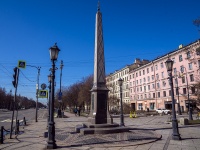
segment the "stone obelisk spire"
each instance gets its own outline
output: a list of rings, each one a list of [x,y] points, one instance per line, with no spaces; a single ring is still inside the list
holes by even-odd
[[[96,15],[95,34],[95,45],[94,64],[94,77],[93,86],[91,90],[91,110],[89,120],[92,124],[99,124],[112,123],[112,119],[109,114],[108,111],[107,105],[108,93],[109,90],[108,89],[106,86],[105,77],[105,68],[104,49],[103,35],[102,22],[102,15],[100,11],[100,5],[98,1],[98,7]]]

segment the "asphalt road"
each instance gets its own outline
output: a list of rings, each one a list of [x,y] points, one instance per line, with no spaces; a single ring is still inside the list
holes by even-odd
[[[3,127],[7,130],[9,130],[11,126],[12,112],[13,111],[1,111],[0,114],[0,126],[5,126]],[[18,113],[18,117],[17,117],[20,122],[22,122],[24,117],[26,118],[26,122],[27,121],[35,120],[36,110],[34,109],[27,109],[23,110],[19,110]],[[39,109],[38,112],[38,118],[47,118],[47,109]],[[14,114],[13,126],[15,126],[16,122],[16,117],[17,111],[15,111]]]

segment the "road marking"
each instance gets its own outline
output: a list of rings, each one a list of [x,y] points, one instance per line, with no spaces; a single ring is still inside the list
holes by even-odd
[[[5,119],[7,120],[0,121],[1,122],[11,122],[11,119]],[[14,119],[13,122],[16,122],[16,119]],[[19,120],[19,122],[23,121],[24,120]]]

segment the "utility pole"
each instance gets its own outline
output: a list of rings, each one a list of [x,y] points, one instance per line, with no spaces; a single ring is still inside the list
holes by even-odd
[[[39,79],[40,71],[41,67],[38,67],[30,65],[25,65],[28,66],[33,67],[37,69],[38,70],[37,79],[36,92],[36,100],[37,98],[36,103],[36,111],[35,118],[35,122],[38,122],[37,118],[38,114],[38,102],[39,88]]]

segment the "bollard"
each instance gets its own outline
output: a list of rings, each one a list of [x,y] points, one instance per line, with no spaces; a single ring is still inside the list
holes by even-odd
[[[24,116],[23,121],[25,126],[26,124],[26,120]]]
[[[0,140],[0,144],[3,144],[3,132],[4,126],[1,126],[1,131]]]

